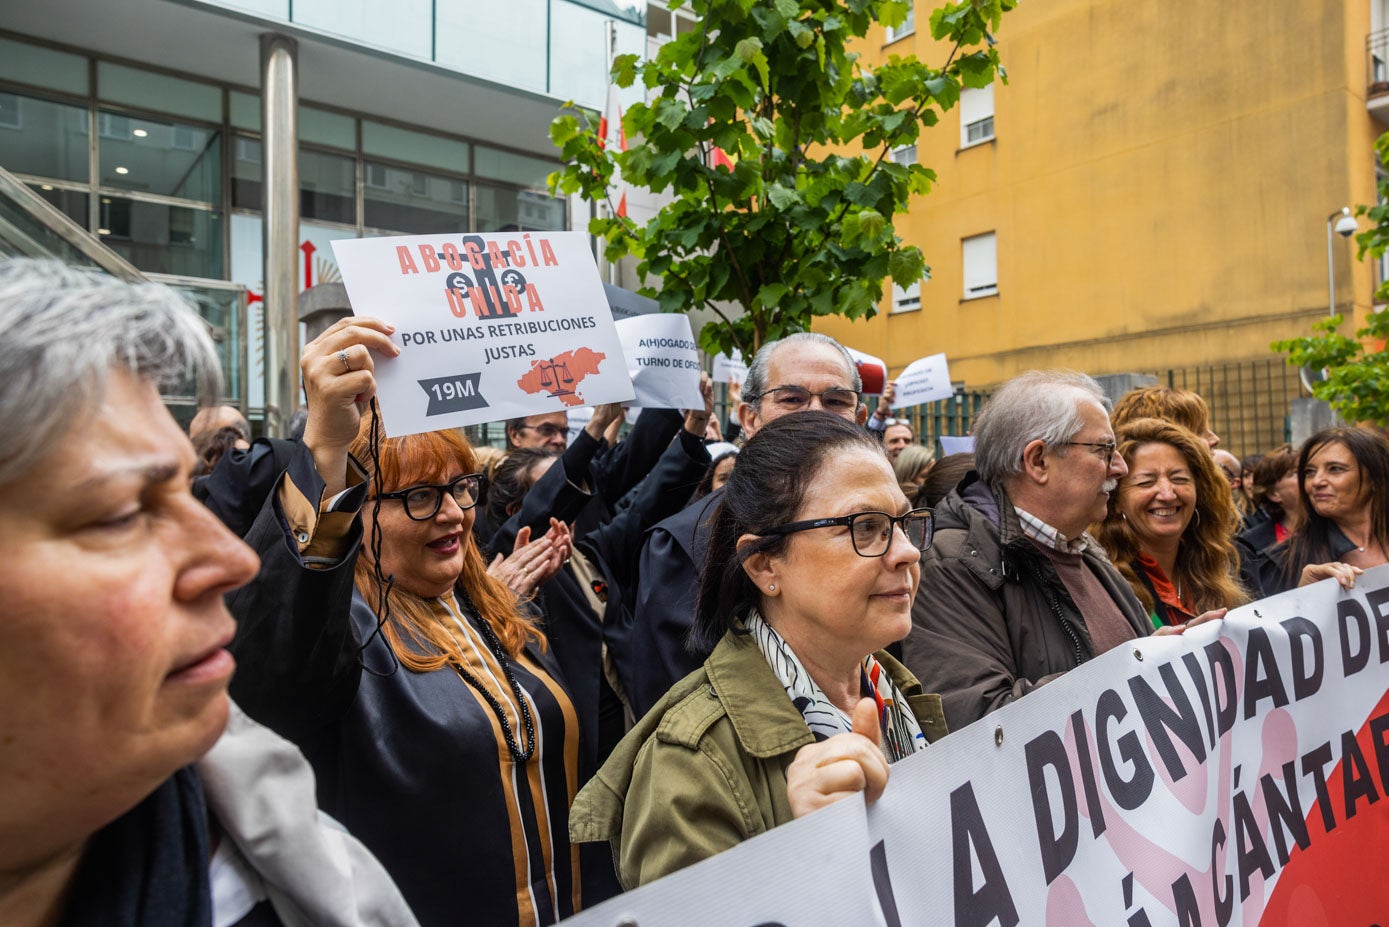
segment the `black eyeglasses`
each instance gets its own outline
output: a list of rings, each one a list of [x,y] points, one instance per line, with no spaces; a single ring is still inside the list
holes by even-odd
[[[1103,452],[1096,455],[1101,457],[1107,467],[1111,464],[1117,445],[1112,442],[1107,443],[1081,442],[1071,441],[1064,444],[1067,446],[1083,446],[1097,449]]]
[[[567,427],[557,425],[550,423],[544,423],[539,425],[533,425],[523,424],[515,427],[515,430],[521,431],[529,429],[536,431],[538,435],[544,439],[551,439],[563,435],[567,435],[568,431]]]
[[[445,484],[420,484],[397,491],[378,494],[381,499],[400,499],[408,517],[417,521],[424,521],[434,517],[439,510],[445,493],[450,494],[461,510],[470,509],[477,505],[484,475],[480,472],[461,476]]]
[[[801,411],[809,407],[812,398],[819,399],[821,408],[826,411],[839,414],[855,412],[860,404],[860,394],[854,390],[843,388],[833,388],[819,392],[813,392],[803,387],[793,385],[776,387],[754,396],[745,397],[749,402],[770,401],[780,412],[787,413]]]
[[[930,508],[917,508],[897,517],[883,512],[867,511],[844,516],[799,521],[767,529],[763,535],[786,535],[812,529],[837,526],[847,526],[856,554],[870,558],[885,555],[890,548],[894,528],[900,527],[909,542],[922,551],[929,548],[933,532],[933,523]]]

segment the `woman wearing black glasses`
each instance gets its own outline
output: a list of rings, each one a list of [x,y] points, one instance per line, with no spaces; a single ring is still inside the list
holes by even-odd
[[[702,580],[694,634],[711,655],[701,668],[675,685],[623,740],[571,810],[571,834],[576,841],[611,840],[623,885],[632,888],[706,858],[759,833],[858,791],[875,799],[886,783],[889,763],[914,753],[946,732],[938,696],[930,696],[883,648],[909,633],[921,551],[930,544],[930,511],[910,508],[880,446],[867,431],[837,416],[817,411],[783,416],[764,425],[743,449],[717,512]]]
[[[565,531],[527,546],[506,567],[512,586],[491,575],[471,535],[481,480],[472,449],[454,430],[385,439],[373,414],[363,412],[375,389],[372,357],[398,354],[383,323],[353,317],[331,328],[305,348],[302,363],[310,411],[304,446],[247,539],[263,557],[260,577],[229,601],[241,623],[235,648],[240,667],[232,686],[247,699],[247,712],[297,743],[317,772],[320,804],[378,855],[422,923],[551,924],[581,907],[579,857],[567,838],[567,810],[578,787],[579,724],[550,647],[516,594],[555,572],[568,551]]]

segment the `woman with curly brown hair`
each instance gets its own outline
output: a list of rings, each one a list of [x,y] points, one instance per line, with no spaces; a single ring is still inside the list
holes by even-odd
[[[1236,578],[1238,558],[1233,538],[1240,521],[1227,485],[1203,440],[1187,429],[1167,421],[1143,418],[1131,420],[1116,430],[1117,446],[1129,469],[1111,500],[1107,517],[1095,532],[1108,554],[1146,608],[1156,628],[1180,624],[1209,610],[1239,606],[1250,598]]]

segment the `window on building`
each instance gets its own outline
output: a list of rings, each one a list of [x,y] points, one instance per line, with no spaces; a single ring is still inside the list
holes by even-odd
[[[222,255],[222,223],[218,214],[212,211],[104,194],[100,199],[98,235],[104,243],[143,271],[196,277],[219,278],[223,276]]]
[[[896,27],[886,27],[885,43],[891,43],[899,39],[914,33],[914,6],[908,10],[907,15],[903,23]]]
[[[0,94],[0,164],[13,173],[85,183],[89,180],[88,159],[89,151],[88,114],[85,108],[9,93]]]
[[[98,115],[100,185],[134,193],[148,193],[216,205],[221,199],[221,134],[217,129],[104,112]]]
[[[356,224],[356,181],[355,160],[351,157],[301,148],[299,153],[300,197],[301,219],[352,225]]]
[[[917,163],[917,149],[915,144],[894,148],[891,153],[891,157],[894,162],[903,166],[908,166]]]
[[[469,209],[465,196],[461,202],[453,198],[453,179],[414,169],[365,161],[366,176],[371,179],[364,191],[364,225],[375,230],[407,232],[413,234],[440,234],[469,231]]]
[[[41,197],[62,212],[75,223],[84,228],[89,226],[88,204],[89,200],[87,192],[70,187],[65,188],[49,183],[30,184],[30,188]]]
[[[1385,252],[1375,262],[1377,275],[1376,284],[1376,290],[1389,280],[1389,252]],[[1385,179],[1383,171],[1376,171],[1376,186],[1378,190]],[[1382,207],[1389,203],[1382,194],[1377,197],[1378,205]]]
[[[566,216],[565,201],[537,191],[513,189],[479,182],[475,184],[476,194],[476,230],[482,232],[564,230]]]
[[[992,232],[964,239],[962,243],[964,290],[963,298],[970,299],[993,295],[998,292],[997,262],[996,255],[996,235]]]
[[[921,281],[919,280],[905,289],[898,286],[894,283],[892,287],[893,301],[891,312],[895,313],[912,311],[921,309]]]
[[[961,124],[961,149],[991,140],[995,137],[994,126],[994,103],[993,84],[981,88],[964,88],[961,93],[958,106]]]
[[[23,122],[20,107],[20,99],[17,95],[9,93],[0,93],[0,128],[11,129],[23,129]]]

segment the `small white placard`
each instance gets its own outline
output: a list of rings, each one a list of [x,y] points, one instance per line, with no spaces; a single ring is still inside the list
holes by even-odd
[[[940,442],[943,456],[958,453],[974,453],[974,436],[953,436],[941,435],[937,437]]]
[[[945,354],[940,353],[911,362],[895,379],[895,389],[894,408],[907,408],[949,398],[954,395]]]
[[[735,350],[733,355],[722,354],[716,355],[713,361],[712,379],[716,382],[735,384],[742,384],[746,379],[748,367],[741,354]]]
[[[645,408],[684,409],[704,408],[699,386],[702,367],[688,317],[682,314],[662,313],[633,316],[615,322],[638,405]]]

